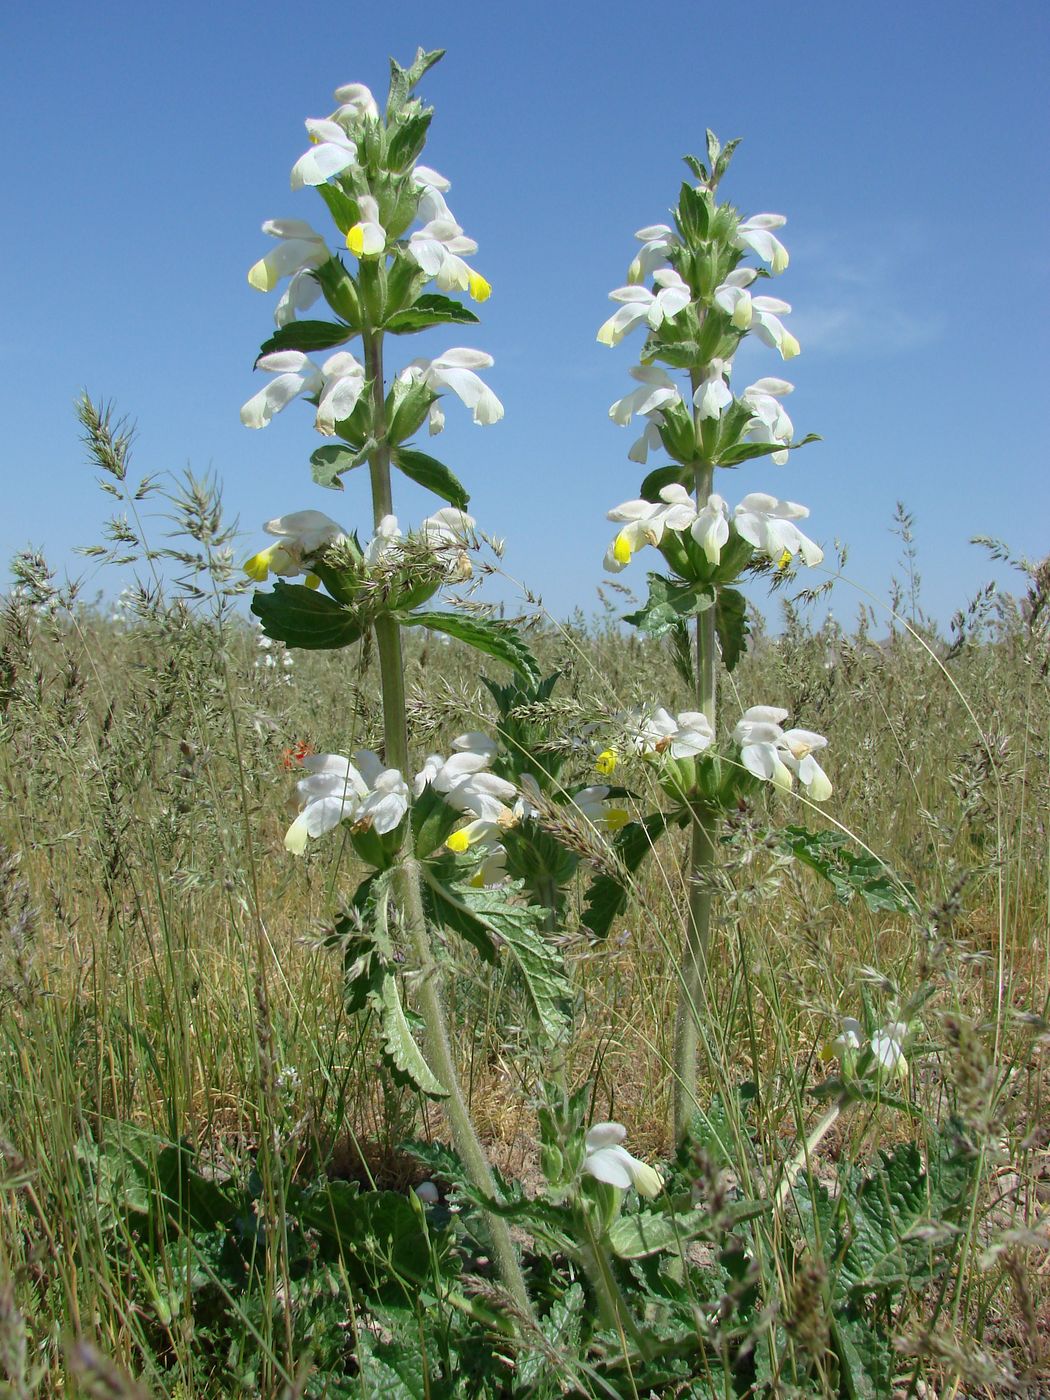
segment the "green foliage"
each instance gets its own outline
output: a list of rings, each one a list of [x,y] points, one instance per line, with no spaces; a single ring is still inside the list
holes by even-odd
[[[615,876],[606,873],[595,877],[587,892],[586,907],[580,921],[595,937],[606,938],[615,918],[627,909],[632,878],[669,824],[669,817],[657,811],[640,821],[628,823],[617,835],[613,845],[613,854],[623,872]]]
[[[395,312],[385,321],[383,329],[393,334],[414,333],[441,324],[477,324],[479,319],[471,310],[455,300],[436,293],[425,293],[417,296],[410,307]]]
[[[352,326],[317,320],[295,320],[277,329],[274,333],[260,348],[259,357],[278,351],[296,350],[310,354],[344,344],[354,333]]]
[[[715,591],[710,585],[684,582],[651,572],[648,576],[649,596],[644,608],[625,616],[624,620],[646,633],[655,637],[663,636],[677,626],[682,619],[697,615],[715,605]]]
[[[837,899],[847,905],[858,894],[871,912],[894,912],[916,915],[918,908],[913,890],[897,876],[887,864],[869,852],[857,853],[849,836],[836,830],[810,831],[804,827],[789,825],[775,832],[775,839],[782,849],[808,866],[830,883]]]
[[[469,493],[449,468],[436,459],[420,451],[399,445],[392,453],[391,462],[410,479],[457,508],[465,509],[470,499]]]
[[[347,445],[329,444],[315,450],[311,455],[310,460],[313,480],[319,485],[332,489],[342,490],[343,486],[340,477],[345,473],[367,462],[369,454],[375,447],[374,441],[369,441],[357,448]]]
[[[285,583],[279,579],[271,592],[254,592],[250,609],[261,621],[265,634],[290,646],[310,650],[327,650],[345,647],[360,639],[365,629],[365,624],[344,606],[333,599],[303,585]]]
[[[402,625],[409,627],[421,626],[450,636],[483,653],[501,661],[530,679],[538,679],[539,672],[537,663],[531,652],[512,625],[505,622],[459,613],[414,612],[399,615]]]
[[[728,672],[733,672],[746,649],[746,640],[750,630],[747,618],[747,601],[743,594],[732,588],[721,586],[717,589],[715,608],[715,626],[721,652],[722,662]]]

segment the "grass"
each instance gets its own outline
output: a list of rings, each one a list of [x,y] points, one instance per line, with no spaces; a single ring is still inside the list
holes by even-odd
[[[4,785],[0,1010],[0,1395],[135,1394],[195,1395],[323,1393],[324,1357],[368,1331],[359,1283],[337,1265],[306,1271],[291,1244],[265,1251],[260,1301],[241,1298],[213,1259],[211,1314],[201,1310],[178,1242],[140,1228],[157,1162],[143,1142],[188,1143],[207,1177],[245,1183],[263,1232],[284,1219],[290,1192],[325,1176],[403,1191],[426,1174],[399,1146],[409,1136],[443,1136],[440,1110],[393,1083],[378,1062],[375,1025],[344,1007],[341,967],[324,934],[359,870],[338,831],[297,862],[280,845],[295,803],[288,751],[299,742],[342,753],[377,741],[382,725],[376,666],[367,646],[293,657],[263,648],[236,609],[226,541],[205,489],[186,486],[173,503],[192,540],[180,590],[140,589],[116,616],[57,588],[39,561],[23,559],[0,618],[0,758]],[[915,626],[888,625],[865,610],[851,633],[789,605],[779,636],[756,625],[752,648],[721,693],[723,715],[755,702],[787,706],[796,721],[827,735],[835,795],[825,812],[762,800],[740,812],[724,847],[708,1000],[701,1010],[701,1114],[728,1138],[733,1174],[749,1195],[770,1193],[823,1110],[810,1091],[824,1076],[820,1049],[866,1001],[878,1025],[922,987],[906,1100],[913,1116],[866,1104],[841,1114],[808,1163],[812,1189],[894,1141],[925,1140],[921,1123],[956,1121],[982,1165],[947,1282],[909,1290],[892,1317],[900,1392],[922,1380],[936,1394],[997,1394],[1041,1383],[1050,1353],[1046,1303],[1049,800],[1046,568],[1021,577],[1021,600],[989,595],[942,640],[911,603]],[[606,942],[588,941],[571,917],[559,935],[579,993],[570,1080],[593,1082],[593,1116],[628,1123],[632,1151],[655,1160],[668,1154],[669,1074],[686,852],[669,842],[642,872],[629,909]],[[535,1072],[513,982],[452,946],[451,1013],[475,1119],[498,1164],[533,1188],[539,1183]],[[546,668],[565,672],[548,717],[553,741],[651,696],[688,704],[667,656],[603,619],[537,627],[532,642]],[[783,821],[850,832],[916,890],[920,919],[847,903],[768,836]],[[414,747],[420,757],[491,716],[472,653],[410,636],[408,676]],[[825,1277],[795,1268],[800,1227],[790,1208],[752,1237],[769,1264],[769,1295],[792,1346],[817,1348]],[[640,811],[659,800],[649,769],[625,768]],[[143,551],[135,516],[107,548]],[[146,1178],[120,1165],[140,1154]]]

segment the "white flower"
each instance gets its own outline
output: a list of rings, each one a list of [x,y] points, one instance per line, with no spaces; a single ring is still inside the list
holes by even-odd
[[[324,381],[319,400],[315,421],[316,429],[325,436],[334,436],[337,423],[346,419],[352,414],[365,387],[365,369],[349,351],[340,351],[327,358],[322,367]]]
[[[789,501],[782,501],[764,492],[749,493],[734,510],[734,525],[739,535],[750,543],[759,552],[767,555],[779,565],[798,553],[808,567],[819,564],[823,558],[823,551],[794,525],[793,521],[808,517],[808,508]]]
[[[621,308],[601,326],[597,334],[598,341],[609,346],[616,346],[630,330],[644,321],[653,329],[658,329],[665,319],[671,319],[690,303],[691,297],[690,289],[677,272],[668,268],[654,272],[654,280],[660,289],[656,294],[641,286],[628,286],[609,293],[611,299],[622,303]]]
[[[720,418],[723,411],[733,403],[733,397],[727,382],[732,367],[730,362],[715,358],[710,361],[705,377],[698,386],[692,398],[700,419]]]
[[[573,795],[572,801],[587,822],[599,829],[611,832],[616,832],[622,829],[630,819],[626,809],[610,804],[608,800],[610,791],[609,786],[600,784],[585,787]]]
[[[632,377],[640,382],[640,387],[609,406],[609,415],[618,425],[627,426],[632,416],[648,414],[673,402],[681,402],[681,393],[670,376],[660,367],[640,365],[631,368],[629,372]]]
[[[628,268],[627,278],[628,284],[637,284],[643,282],[659,267],[666,263],[671,249],[680,245],[680,241],[669,225],[659,224],[638,230],[634,236],[644,244]]]
[[[613,1122],[595,1124],[588,1132],[585,1139],[586,1152],[583,1170],[599,1181],[623,1189],[634,1186],[640,1195],[654,1199],[661,1191],[663,1183],[659,1171],[634,1157],[621,1146],[628,1133],[623,1125]]]
[[[416,776],[414,782],[414,792],[417,798],[428,784],[446,796],[462,783],[470,781],[475,775],[488,768],[496,751],[495,743],[486,735],[471,733],[458,736],[453,742],[454,753],[447,759],[437,753],[428,756],[421,771]]]
[[[797,356],[800,352],[799,342],[784,326],[778,316],[790,313],[791,305],[781,299],[765,296],[751,298],[753,311],[752,322],[752,329],[764,343],[778,350],[784,360]]]
[[[377,755],[370,750],[358,750],[354,756],[358,768],[368,790],[355,815],[355,823],[366,823],[381,836],[395,829],[405,817],[409,804],[409,790],[400,770],[385,768]]]
[[[838,1057],[842,1058],[844,1054],[859,1051],[863,1042],[863,1029],[859,1021],[851,1017],[846,1017],[842,1019],[840,1034],[832,1043],[831,1048]]]
[[[318,510],[303,510],[270,520],[262,527],[267,533],[276,537],[277,543],[250,557],[243,566],[246,573],[260,583],[270,573],[284,577],[294,577],[304,572],[303,560],[346,536],[344,528]]]
[[[893,1022],[884,1026],[871,1038],[870,1047],[878,1069],[888,1074],[894,1074],[902,1080],[908,1076],[908,1064],[903,1052],[903,1044],[908,1028],[904,1022]]]
[[[827,800],[832,794],[831,782],[813,755],[813,751],[825,747],[828,742],[826,738],[812,731],[801,729],[792,729],[783,733],[780,743],[781,754],[784,762],[796,775],[812,800],[818,802]]]
[[[477,547],[474,518],[456,507],[445,507],[427,518],[421,523],[418,533],[439,561],[452,571],[457,571],[464,577],[470,577],[471,567],[465,551]]]
[[[416,165],[412,172],[412,181],[424,190],[429,189],[448,192],[452,183],[445,177],[433,169],[424,165]]]
[[[347,134],[343,126],[333,119],[307,119],[305,124],[312,143],[311,147],[295,162],[291,172],[291,189],[324,184],[330,177],[345,170],[356,162],[357,156],[356,144]]]
[[[649,451],[658,449],[661,445],[660,426],[664,420],[660,409],[682,401],[680,391],[667,373],[659,367],[638,365],[628,372],[641,383],[639,387],[611,405],[608,415],[618,424],[627,426],[632,416],[643,416],[648,420],[642,435],[633,443],[628,453],[628,459],[645,465]]]
[[[263,389],[244,404],[240,411],[241,422],[247,427],[257,429],[267,425],[276,413],[301,394],[319,394],[323,387],[323,371],[302,352],[289,350],[274,352],[260,357],[255,366],[276,376]]]
[[[261,226],[264,233],[279,240],[278,246],[253,265],[248,273],[248,282],[256,289],[267,292],[272,291],[281,279],[321,265],[331,257],[324,238],[308,222],[292,219],[266,220]]]
[[[753,416],[747,426],[748,435],[755,442],[788,444],[792,440],[794,429],[792,421],[778,400],[793,391],[793,385],[779,378],[767,377],[759,380],[746,388],[740,396],[740,402],[752,412]],[[788,460],[789,453],[785,450],[771,453],[773,464],[782,465]]]
[[[386,515],[381,518],[375,529],[375,533],[363,551],[363,564],[369,568],[376,566],[382,559],[399,554],[399,541],[403,538],[395,515]]]
[[[730,273],[724,282],[715,289],[713,296],[714,303],[722,310],[730,315],[733,326],[742,331],[747,331],[752,324],[753,308],[751,295],[746,289],[754,282],[758,275],[754,268],[740,268]]]
[[[505,847],[498,842],[491,841],[480,844],[479,849],[484,853],[481,863],[468,882],[472,887],[479,888],[498,884],[507,877],[507,852]]]
[[[321,294],[321,287],[309,268],[303,268],[293,274],[286,289],[276,304],[274,315],[275,323],[279,328],[295,321],[299,313],[309,309],[318,299]]]
[[[425,221],[423,228],[411,234],[406,251],[420,268],[440,289],[467,291],[473,299],[482,302],[491,295],[491,284],[463,260],[463,255],[473,255],[479,249],[476,241],[464,235],[462,227],[455,220],[437,187],[427,183],[420,198],[418,212]]]
[[[341,105],[333,115],[333,120],[345,119],[356,120],[363,119],[378,120],[379,114],[378,107],[370,90],[366,85],[359,83],[352,83],[341,86],[335,90],[334,99]]]
[[[832,793],[832,785],[812,754],[827,745],[827,739],[815,732],[801,729],[783,730],[781,726],[788,712],[780,708],[757,706],[746,711],[734,730],[733,739],[741,748],[741,763],[756,777],[786,791],[792,788],[795,773],[813,801],[825,801]]]
[[[357,198],[359,221],[350,228],[346,235],[346,247],[359,258],[379,256],[386,250],[387,232],[379,221],[379,210],[377,201],[371,196],[363,195]]]
[[[297,788],[304,801],[299,815],[288,829],[284,841],[285,848],[295,854],[303,854],[309,837],[316,837],[333,829],[346,817],[352,819],[368,792],[367,784],[350,759],[335,753],[303,756],[301,763],[311,775],[297,784]]]
[[[627,522],[617,535],[606,553],[604,567],[611,572],[619,572],[629,563],[634,552],[648,544],[658,545],[665,529],[682,530],[690,526],[698,513],[687,490],[679,484],[673,483],[662,488],[659,493],[661,500],[656,503],[644,500],[628,501],[608,512],[607,519]]]
[[[433,359],[416,359],[398,375],[401,380],[425,382],[432,390],[450,389],[473,413],[473,421],[481,426],[498,422],[504,415],[503,405],[493,392],[474,371],[492,366],[494,360],[486,353],[464,348],[454,348]],[[444,424],[444,414],[436,401],[430,410],[430,433],[440,432]]]
[[[783,734],[780,723],[789,713],[785,710],[773,707],[756,706],[747,709],[733,731],[733,741],[739,745],[742,765],[755,777],[770,783],[784,791],[789,791],[793,784],[792,774],[781,758],[780,744]]]
[[[734,246],[752,250],[769,265],[773,274],[778,274],[788,267],[789,257],[787,250],[773,234],[771,230],[785,226],[786,217],[776,214],[757,214],[739,224]]]
[[[516,825],[519,818],[510,804],[517,798],[517,790],[512,783],[488,772],[478,771],[451,787],[444,799],[457,810],[473,816],[474,820],[451,834],[446,843],[449,849],[461,854],[475,844],[496,838],[500,832]]]
[[[664,707],[657,707],[642,718],[637,730],[636,742],[641,753],[666,752],[673,758],[693,757],[707,749],[714,741],[714,734],[707,716],[702,712],[685,711],[673,717]]]
[[[716,493],[712,493],[690,527],[690,533],[700,548],[702,548],[709,563],[715,565],[719,564],[721,551],[729,537],[729,527],[728,508],[726,501]]]

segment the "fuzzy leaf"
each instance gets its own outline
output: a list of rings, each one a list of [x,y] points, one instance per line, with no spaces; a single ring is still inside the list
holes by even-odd
[[[392,461],[410,479],[455,507],[464,510],[470,499],[467,491],[447,466],[425,453],[405,447],[400,447],[393,450]]]
[[[386,322],[383,328],[394,334],[412,333],[440,324],[477,324],[480,320],[474,313],[457,301],[439,294],[424,293],[418,297],[412,306],[394,313]]]
[[[310,460],[313,478],[316,483],[330,489],[342,490],[343,486],[339,479],[342,474],[364,463],[367,459],[368,450],[373,447],[374,443],[366,443],[363,447],[355,448],[350,445],[329,445],[316,449],[311,455]]]
[[[919,911],[913,889],[895,874],[891,867],[867,852],[857,854],[852,850],[850,838],[840,832],[829,830],[814,832],[800,826],[789,825],[775,834],[782,849],[807,865],[830,883],[839,902],[846,905],[858,893],[870,910],[914,914]]]
[[[749,630],[746,612],[746,600],[743,594],[732,588],[722,586],[717,589],[715,624],[723,661],[727,671],[732,672],[739,660],[746,650],[746,640]]]
[[[327,182],[315,187],[324,200],[334,221],[343,236],[359,221],[360,215],[357,203],[334,184]]]
[[[421,151],[425,143],[432,116],[431,111],[419,111],[401,121],[391,136],[387,147],[386,162],[388,169],[395,172],[400,172],[412,164]]]
[[[399,621],[405,626],[424,626],[462,641],[473,648],[504,662],[533,682],[539,679],[539,668],[531,652],[509,623],[456,613],[416,612],[399,615]]]
[[[710,608],[715,603],[715,592],[709,584],[686,583],[652,572],[648,575],[649,597],[643,608],[623,618],[644,633],[657,637],[662,636],[676,627],[682,619],[696,615]]]
[[[355,333],[349,325],[316,320],[292,321],[279,329],[260,347],[259,356],[279,351],[295,350],[309,353],[323,350],[345,343]]]
[[[602,938],[607,936],[614,920],[627,906],[631,879],[654,844],[667,828],[669,818],[662,813],[653,813],[642,821],[629,823],[619,832],[613,844],[613,850],[623,870],[622,879],[604,873],[593,880],[587,893],[587,906],[580,922],[597,937]]]
[[[403,107],[411,95],[413,89],[428,70],[444,56],[445,50],[426,51],[420,46],[412,63],[408,68],[404,68],[391,57],[390,62],[391,75],[387,106],[388,119],[397,114]]]
[[[389,973],[384,978],[378,994],[372,998],[372,1003],[379,1016],[383,1039],[383,1051],[398,1084],[411,1083],[418,1091],[431,1098],[446,1097],[448,1092],[432,1072],[414,1039],[402,1006],[396,981]]]
[[[670,464],[653,470],[643,480],[640,490],[640,498],[655,503],[660,501],[659,491],[664,487],[671,484],[679,484],[688,488],[692,487],[694,474],[691,468],[675,464]]]
[[[305,586],[278,581],[272,592],[254,592],[251,604],[251,612],[260,618],[265,635],[293,647],[315,650],[343,648],[359,639],[365,630],[364,625],[355,615],[333,599]]]

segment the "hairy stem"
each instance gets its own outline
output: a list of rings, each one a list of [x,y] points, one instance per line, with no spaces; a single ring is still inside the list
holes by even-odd
[[[688,908],[679,973],[679,994],[675,1026],[674,1055],[674,1131],[676,1143],[685,1139],[696,1108],[696,1062],[699,1020],[707,976],[712,898],[711,874],[715,863],[716,818],[693,814],[688,885]],[[695,694],[696,708],[705,714],[714,731],[716,719],[716,659],[715,607],[709,607],[696,618]],[[694,464],[694,485],[697,507],[703,509],[711,492],[714,467],[704,461]],[[694,371],[691,382],[694,394],[702,377]],[[697,436],[699,441],[701,422],[697,418]]]
[[[429,1065],[449,1096],[444,1100],[455,1147],[476,1189],[494,1199],[498,1193],[488,1158],[475,1129],[459,1081],[442,997],[440,969],[434,955],[423,903],[420,868],[411,851],[411,836],[406,834],[406,844],[395,872],[395,889],[403,923],[420,975],[416,994],[425,1025],[425,1040]],[[404,672],[400,625],[393,616],[379,616],[375,624],[383,697],[385,752],[386,763],[406,774],[409,770]],[[375,440],[378,445],[369,460],[375,524],[392,512],[389,444],[386,439],[385,394],[381,332],[364,333],[365,368],[371,383]],[[507,1223],[502,1217],[485,1213],[498,1269],[506,1287],[525,1320],[535,1321],[520,1263]]]

